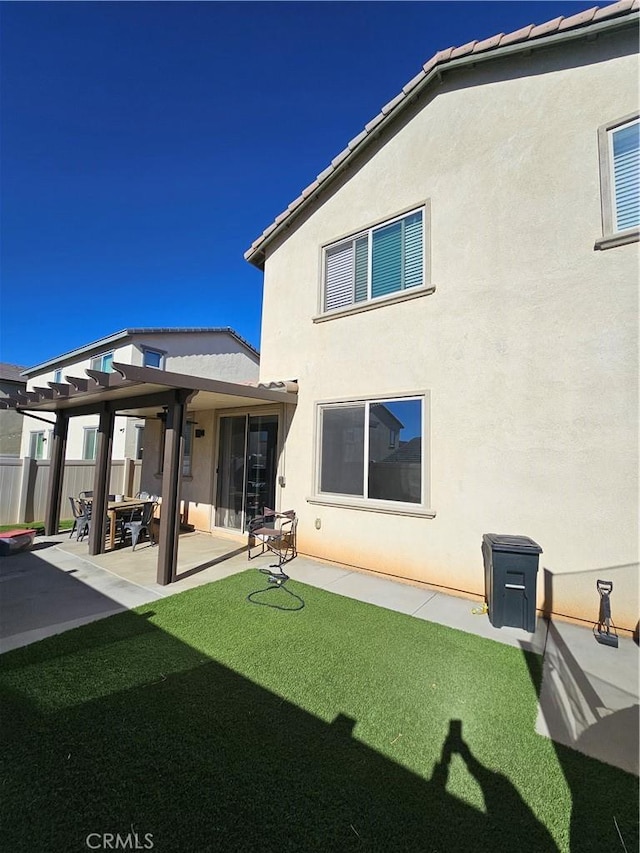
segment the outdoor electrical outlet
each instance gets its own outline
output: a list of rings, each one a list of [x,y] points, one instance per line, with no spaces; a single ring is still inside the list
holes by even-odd
[[[319,517],[315,519],[315,527],[318,531],[321,527],[321,520]]]

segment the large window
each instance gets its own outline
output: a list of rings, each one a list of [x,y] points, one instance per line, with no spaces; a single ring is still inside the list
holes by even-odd
[[[599,131],[599,139],[603,233],[602,248],[638,239],[640,224],[640,123],[637,116],[622,119],[604,126]]]
[[[318,490],[320,495],[349,496],[366,500],[390,501],[414,504],[425,504],[425,488],[424,397],[412,397],[321,405],[319,411],[320,450],[319,455]]]
[[[420,209],[359,233],[326,248],[324,254],[324,273],[323,310],[327,312],[389,296],[425,283],[424,245],[425,239],[424,209]]]
[[[112,361],[113,363],[113,353],[107,353],[91,358],[91,369],[104,372],[113,372]]]
[[[84,427],[83,444],[83,460],[95,460],[96,456],[96,450],[97,428],[93,427]]]

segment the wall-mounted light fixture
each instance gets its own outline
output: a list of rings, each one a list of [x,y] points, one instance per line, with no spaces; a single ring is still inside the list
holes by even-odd
[[[196,429],[195,432],[195,436],[196,438],[200,438],[205,436],[205,430],[203,429]]]

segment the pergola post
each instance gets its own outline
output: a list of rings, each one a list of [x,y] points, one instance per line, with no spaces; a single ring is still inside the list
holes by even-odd
[[[59,529],[60,513],[60,507],[62,492],[66,446],[68,430],[68,416],[64,410],[59,410],[56,414],[56,419],[53,432],[52,447],[50,459],[49,477],[45,521],[45,532],[47,536],[56,535]]]
[[[109,485],[115,415],[108,405],[104,404],[100,412],[97,436],[96,461],[89,541],[89,555],[95,555],[105,551],[106,513],[108,508],[107,497]]]
[[[182,467],[187,408],[187,401],[192,393],[187,390],[177,390],[172,401],[168,406],[166,418],[162,486],[162,500],[160,514],[159,550],[157,568],[157,584],[166,585],[174,581],[176,575],[180,518],[179,516],[181,493]]]

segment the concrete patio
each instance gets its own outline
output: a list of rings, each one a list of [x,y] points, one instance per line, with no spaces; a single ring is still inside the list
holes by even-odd
[[[639,696],[638,647],[631,639],[621,636],[618,649],[598,645],[589,628],[558,621],[549,623],[539,617],[534,635],[514,628],[495,629],[479,608],[480,601],[449,595],[435,588],[420,587],[299,555],[287,568],[292,579],[333,592],[543,655],[543,678],[536,729],[542,735],[638,775],[638,718]],[[267,554],[248,563],[243,539],[215,537],[199,533],[181,534],[178,553],[178,580],[165,587],[156,583],[157,548],[144,542],[133,553],[130,547],[89,557],[86,541],[79,543],[65,534],[52,537],[39,537],[32,551],[0,559],[0,582],[2,586],[2,619],[0,623],[0,651],[8,651],[80,625],[252,568],[264,568],[273,561]]]

